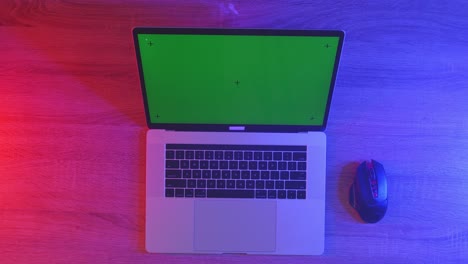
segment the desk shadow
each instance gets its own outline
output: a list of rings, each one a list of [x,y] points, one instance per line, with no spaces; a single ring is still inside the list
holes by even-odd
[[[337,195],[339,200],[341,204],[352,217],[354,219],[359,222],[364,223],[361,219],[359,215],[353,207],[349,203],[349,191],[353,181],[356,174],[356,170],[360,162],[352,162],[347,164],[342,168],[338,179],[337,190]]]

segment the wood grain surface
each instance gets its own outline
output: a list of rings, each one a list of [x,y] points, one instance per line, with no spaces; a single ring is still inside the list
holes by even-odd
[[[350,1],[186,0],[182,1],[158,0],[98,0],[0,1],[0,263],[346,263],[468,263],[468,2],[462,0],[446,1]],[[326,233],[324,255],[304,257],[185,255],[147,254],[144,248],[145,186],[144,164],[146,127],[131,32],[134,26],[163,26],[326,29],[343,29],[347,33],[328,125]],[[347,194],[358,163],[371,158],[381,161],[386,168],[389,181],[389,206],[386,217],[378,224],[364,224],[347,203]]]

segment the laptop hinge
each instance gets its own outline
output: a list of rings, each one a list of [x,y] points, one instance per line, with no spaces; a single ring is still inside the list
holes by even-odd
[[[229,130],[232,131],[245,131],[245,127],[243,126],[229,126]]]

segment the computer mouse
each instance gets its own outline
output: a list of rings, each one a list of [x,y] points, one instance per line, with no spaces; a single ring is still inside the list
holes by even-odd
[[[356,209],[362,219],[366,222],[371,223],[375,223],[381,220],[386,213],[388,204],[387,189],[387,177],[383,165],[373,159],[369,162],[365,161],[358,166],[355,178],[349,193],[349,201],[352,207]]]

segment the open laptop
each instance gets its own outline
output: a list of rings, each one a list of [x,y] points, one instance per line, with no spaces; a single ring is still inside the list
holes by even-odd
[[[326,138],[324,134],[344,36],[341,31],[186,28],[135,28],[133,32],[148,127],[146,159],[146,248],[148,252],[169,253],[215,253],[310,255],[322,254],[324,247]]]

